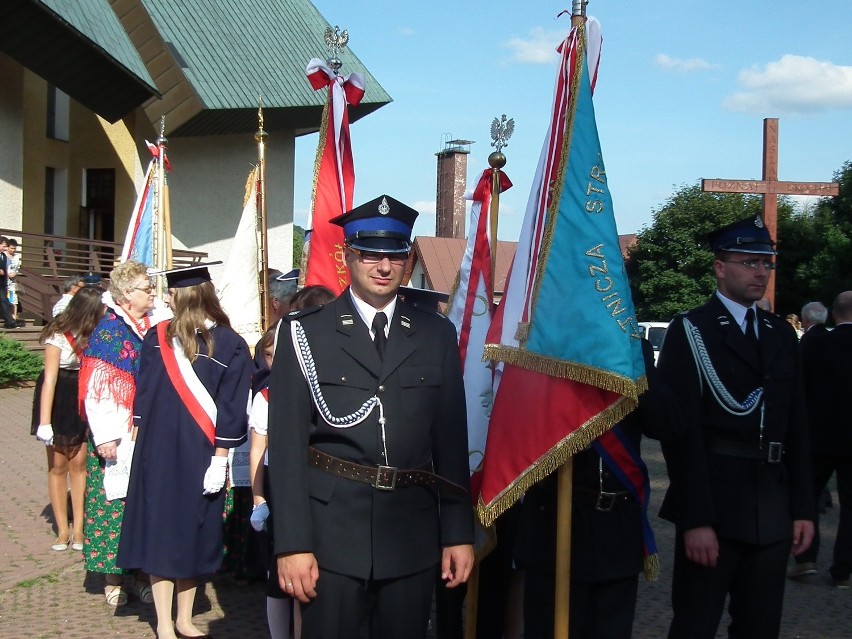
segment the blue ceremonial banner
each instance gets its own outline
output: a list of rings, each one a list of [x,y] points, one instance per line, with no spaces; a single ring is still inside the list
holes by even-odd
[[[134,260],[154,269],[153,233],[154,201],[154,182],[156,162],[152,160],[146,173],[144,185],[132,213],[122,251],[120,261]]]
[[[526,340],[523,347],[528,355],[540,355],[564,370],[565,377],[611,390],[636,398],[638,394],[636,383],[645,373],[638,327],[618,238],[612,203],[596,125],[588,68],[583,55],[575,63],[573,110],[569,108],[562,149],[567,149],[567,163],[564,159],[556,181],[542,240],[542,254],[539,259]]]

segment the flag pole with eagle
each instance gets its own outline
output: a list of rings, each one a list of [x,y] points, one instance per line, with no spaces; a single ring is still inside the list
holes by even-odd
[[[571,32],[558,49],[561,55],[550,122],[531,191],[519,241],[504,296],[492,322],[485,346],[485,358],[495,363],[494,403],[489,425],[477,505],[478,518],[487,526],[519,499],[527,489],[556,470],[560,470],[557,544],[555,637],[567,632],[570,573],[571,455],[590,446],[638,405],[638,397],[647,387],[639,330],[626,276],[596,124],[592,95],[596,82],[602,40],[598,21],[585,18],[585,0],[574,0]],[[656,555],[645,558],[654,565]]]
[[[328,64],[317,58],[311,59],[305,72],[311,85],[316,91],[328,87],[328,97],[323,110],[314,174],[311,216],[303,247],[302,265],[300,278],[303,285],[324,285],[339,295],[348,285],[349,279],[344,260],[342,227],[331,224],[330,220],[352,209],[355,177],[349,128],[348,105],[358,105],[364,94],[365,84],[363,75],[355,73],[340,77],[341,62],[336,53],[348,43],[348,32],[329,28],[325,30],[324,39],[331,52]]]
[[[457,280],[451,293],[446,314],[456,327],[465,388],[472,495],[478,495],[477,486],[485,449],[489,418],[493,401],[492,389],[493,379],[491,363],[482,360],[485,340],[494,312],[494,300],[497,253],[497,235],[500,193],[512,187],[511,181],[501,169],[505,166],[506,158],[502,151],[514,129],[514,122],[503,115],[502,120],[495,118],[491,126],[492,144],[497,150],[488,156],[489,168],[483,171],[472,192],[464,196],[472,201],[468,238]],[[477,563],[468,581],[465,623],[467,637],[475,637],[477,620],[477,602],[479,575],[478,562],[494,547],[495,539],[491,531],[476,527],[476,553]]]

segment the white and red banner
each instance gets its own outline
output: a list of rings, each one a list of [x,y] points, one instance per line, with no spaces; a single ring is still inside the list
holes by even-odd
[[[495,258],[491,251],[491,223],[492,186],[496,169],[487,169],[482,174],[470,198],[473,202],[470,215],[470,231],[462,261],[457,285],[451,295],[446,314],[456,327],[462,363],[466,396],[469,449],[469,462],[472,479],[472,495],[478,495],[478,481],[485,450],[488,425],[493,402],[491,363],[482,360],[486,336],[494,313],[492,270]],[[505,173],[497,172],[501,192],[511,188],[511,183]]]
[[[351,209],[353,200],[355,177],[349,128],[348,106],[358,104],[363,97],[365,85],[363,75],[355,73],[339,77],[321,60],[312,58],[307,67],[306,72],[309,82],[316,91],[328,86],[328,100],[323,112],[316,162],[311,217],[303,251],[307,253],[305,285],[322,284],[338,294],[348,286],[349,280],[343,257],[343,232],[341,227],[328,223],[331,219]]]

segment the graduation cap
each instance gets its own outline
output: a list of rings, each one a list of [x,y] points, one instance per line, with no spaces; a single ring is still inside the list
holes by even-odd
[[[714,253],[720,251],[741,253],[775,255],[777,253],[774,247],[775,243],[772,239],[761,217],[758,215],[740,220],[709,233],[707,238]]]
[[[152,275],[165,275],[167,282],[168,288],[181,288],[199,285],[205,282],[212,281],[208,268],[210,266],[222,264],[222,260],[204,263],[199,263],[188,266],[153,272]]]
[[[418,212],[388,195],[382,195],[345,213],[330,220],[330,222],[343,228],[345,241],[350,247],[363,251],[383,253],[408,253],[411,248],[411,234]]]
[[[449,298],[448,294],[432,290],[420,288],[401,286],[397,293],[407,302],[435,310],[439,310],[439,304],[448,302]]]
[[[297,292],[300,273],[300,269],[294,269],[286,273],[276,276],[275,281],[283,283],[281,287],[282,289],[279,295],[286,297],[291,296]]]

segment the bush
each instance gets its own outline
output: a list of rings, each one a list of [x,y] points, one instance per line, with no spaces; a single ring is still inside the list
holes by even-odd
[[[19,342],[0,336],[0,385],[7,385],[20,382],[35,380],[43,368],[43,361],[42,357],[28,350]]]

